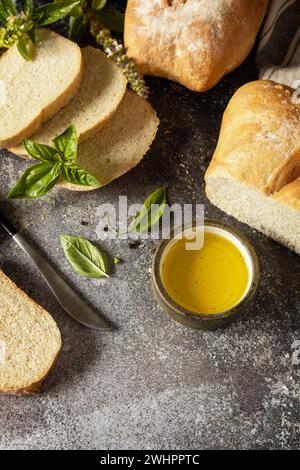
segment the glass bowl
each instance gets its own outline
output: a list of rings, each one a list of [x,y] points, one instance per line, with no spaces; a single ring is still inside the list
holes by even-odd
[[[231,241],[237,247],[244,258],[249,271],[249,281],[245,292],[241,299],[234,306],[227,310],[217,313],[210,314],[190,311],[178,304],[168,293],[163,285],[161,273],[162,265],[165,256],[172,243],[175,241],[175,234],[180,233],[173,229],[170,239],[162,241],[158,247],[154,255],[152,269],[152,284],[155,296],[159,304],[165,312],[174,320],[185,326],[197,329],[212,330],[226,325],[239,317],[247,311],[255,295],[259,281],[260,275],[259,262],[255,251],[253,247],[246,237],[238,230],[229,224],[222,221],[211,219],[205,219],[204,224],[204,233],[207,231],[219,234]],[[194,221],[191,226],[184,229],[184,234],[188,230],[203,229],[202,225]]]

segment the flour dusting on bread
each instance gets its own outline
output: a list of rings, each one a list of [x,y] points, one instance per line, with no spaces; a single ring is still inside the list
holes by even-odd
[[[300,254],[300,105],[295,105],[292,101],[292,89],[269,81],[256,81],[245,85],[239,89],[231,99],[224,114],[219,141],[212,160],[206,173],[206,194],[212,203],[229,214],[257,229]]]
[[[163,0],[156,0],[150,1],[136,0],[135,12],[141,19],[137,26],[142,30],[150,30],[164,41],[169,41],[176,44],[176,40],[183,40],[186,49],[192,52],[198,52],[202,49],[209,46],[199,37],[197,28],[192,27],[200,21],[209,21],[215,23],[215,32],[217,36],[220,26],[219,20],[226,12],[230,6],[236,0],[177,0],[173,1]],[[175,53],[180,55],[182,46],[179,42],[179,52]]]
[[[183,84],[194,91],[204,91],[215,85],[224,75],[238,66],[250,51],[252,47],[266,11],[268,0],[203,0],[128,0],[125,18],[125,30],[124,39],[129,57],[133,58],[142,73],[168,78]]]

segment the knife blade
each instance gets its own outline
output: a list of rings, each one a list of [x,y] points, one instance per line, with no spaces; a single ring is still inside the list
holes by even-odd
[[[42,275],[54,295],[64,310],[73,318],[78,322],[88,327],[99,330],[105,330],[110,329],[110,325],[85,303],[78,295],[62,278],[39,252],[31,245],[23,234],[18,231],[5,216],[0,211],[0,225],[12,238],[31,259]]]

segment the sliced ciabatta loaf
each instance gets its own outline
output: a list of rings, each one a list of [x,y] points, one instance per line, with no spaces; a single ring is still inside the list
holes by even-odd
[[[46,122],[34,135],[30,137],[33,141],[50,145],[52,140],[58,135],[62,133],[70,124],[74,124],[76,128],[79,140],[81,142],[95,133],[106,124],[119,105],[125,93],[127,82],[120,68],[115,65],[112,61],[108,59],[104,53],[92,47],[86,47],[82,49],[84,61],[84,73],[82,81],[78,91],[66,107],[62,109],[51,119]],[[27,155],[23,145],[9,149],[18,155]]]
[[[159,122],[158,118],[154,110],[147,101],[131,91],[126,91],[125,95],[121,103],[116,112],[106,126],[96,134],[79,145],[78,150],[77,163],[83,168],[87,170],[99,180],[103,186],[122,175],[137,165],[149,149],[156,134]],[[91,187],[77,186],[66,183],[62,183],[66,188],[80,191],[93,189]]]
[[[36,393],[53,365],[61,347],[61,337],[57,326],[50,314],[32,300],[22,291],[0,270],[0,393],[10,393],[14,394],[29,393]]]
[[[0,57],[0,77],[1,89],[0,112],[0,147],[8,147],[18,144],[23,138],[27,138],[35,132],[43,122],[50,118],[58,111],[67,104],[76,92],[81,82],[83,71],[83,61],[80,48],[73,42],[49,30],[41,29],[37,31],[37,40],[34,59],[27,62],[19,53],[15,45]]]
[[[214,156],[206,174],[206,193],[212,203],[229,214],[257,229],[300,254],[300,104],[296,103],[292,89],[270,81],[256,81],[248,84],[239,89],[232,98],[224,114],[219,140]]]

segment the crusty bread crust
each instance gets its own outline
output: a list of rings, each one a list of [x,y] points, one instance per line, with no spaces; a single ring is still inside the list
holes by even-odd
[[[300,177],[286,185],[279,191],[273,194],[272,197],[273,198],[279,202],[280,202],[287,205],[292,208],[296,211],[300,213]]]
[[[300,254],[300,105],[293,102],[293,89],[270,81],[256,81],[245,85],[238,90],[231,99],[224,114],[218,144],[211,162],[205,176],[207,197],[215,205],[229,214],[257,229]]]
[[[267,195],[271,195],[277,192],[300,176],[300,104],[293,103],[292,96],[293,90],[286,86],[270,81],[260,80],[248,83],[240,88],[231,99],[224,113],[219,139],[213,158],[206,173],[206,179],[213,177],[224,177],[236,179],[247,186],[253,187]]]
[[[30,302],[40,314],[48,316],[56,332],[59,342],[57,350],[51,359],[51,366],[46,370],[44,374],[39,377],[32,383],[27,382],[22,385],[22,387],[8,388],[0,388],[0,393],[7,394],[21,395],[24,394],[35,394],[39,393],[42,384],[49,374],[60,352],[61,348],[61,337],[60,332],[54,320],[50,314],[43,308],[32,299],[23,291],[19,288],[16,285],[13,281],[0,270],[0,281],[7,283],[14,289],[19,296],[23,297],[26,302]]]
[[[6,139],[0,140],[0,146],[6,148],[18,145],[23,139],[28,137],[35,133],[38,130],[42,123],[46,121],[56,114],[60,109],[67,105],[67,104],[76,93],[78,89],[82,79],[84,68],[84,64],[80,48],[75,43],[71,43],[73,48],[77,49],[78,63],[77,73],[70,85],[57,96],[56,99],[51,102],[45,107],[41,109],[39,114],[19,132]],[[51,36],[59,36],[52,31],[44,29],[39,29],[39,36],[40,40],[43,40],[43,35]],[[2,56],[1,58],[11,53],[10,52],[9,48]],[[68,39],[62,38],[67,43]]]
[[[179,82],[194,91],[203,92],[215,86],[223,76],[239,66],[249,53],[253,46],[267,9],[268,0],[172,0],[128,0],[125,18],[125,26],[124,39],[128,54],[136,63],[143,74],[163,77]]]

